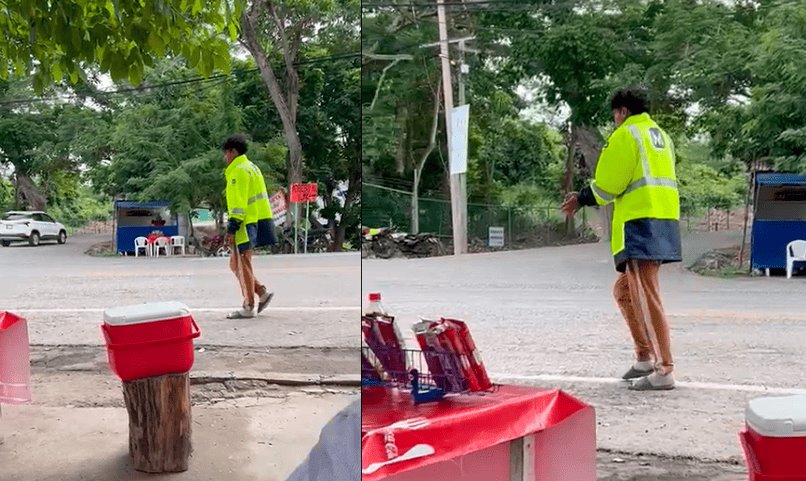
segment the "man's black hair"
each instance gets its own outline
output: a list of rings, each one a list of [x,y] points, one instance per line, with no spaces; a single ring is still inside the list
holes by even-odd
[[[644,89],[632,87],[618,89],[613,95],[611,101],[611,110],[616,110],[622,108],[626,108],[633,115],[641,114],[649,111],[649,104],[647,92]]]
[[[248,142],[247,137],[241,134],[237,134],[229,137],[223,142],[222,150],[226,151],[231,149],[236,151],[240,155],[245,155],[248,149]]]

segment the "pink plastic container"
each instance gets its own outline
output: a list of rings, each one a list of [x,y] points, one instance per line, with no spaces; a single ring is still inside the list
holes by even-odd
[[[15,404],[29,402],[31,398],[30,387],[30,350],[27,325],[27,320],[8,312],[0,311],[0,403]]]

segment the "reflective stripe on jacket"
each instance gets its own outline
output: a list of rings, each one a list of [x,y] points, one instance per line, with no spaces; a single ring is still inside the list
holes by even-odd
[[[654,260],[664,262],[681,262],[681,243],[679,226],[680,208],[679,196],[676,179],[674,147],[671,138],[645,113],[628,117],[611,135],[599,158],[594,179],[589,188],[597,205],[614,204],[611,240],[611,249],[617,269],[623,273],[627,259]]]

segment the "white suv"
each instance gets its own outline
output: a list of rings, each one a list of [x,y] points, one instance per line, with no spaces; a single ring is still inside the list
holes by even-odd
[[[0,220],[0,243],[3,247],[7,247],[13,242],[27,242],[32,246],[38,246],[41,240],[55,240],[60,244],[64,244],[67,239],[66,228],[44,212],[38,211],[23,212],[19,211],[12,211],[4,214]]]

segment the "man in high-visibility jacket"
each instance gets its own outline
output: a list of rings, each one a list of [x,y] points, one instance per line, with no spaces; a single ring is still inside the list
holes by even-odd
[[[580,206],[613,205],[611,248],[619,276],[614,287],[614,295],[631,332],[635,346],[636,361],[623,377],[633,390],[665,390],[674,388],[673,365],[669,328],[662,304],[659,287],[659,269],[662,263],[681,262],[681,241],[679,225],[680,208],[675,169],[675,155],[672,140],[649,116],[646,93],[638,89],[621,89],[614,94],[611,102],[616,128],[609,138],[598,161],[594,178],[590,185],[578,193],[568,194],[562,210],[571,217]]]
[[[248,142],[243,135],[235,135],[227,138],[223,145],[224,156],[226,164],[226,196],[228,212],[228,244],[234,247],[229,266],[238,279],[244,299],[242,307],[227,316],[232,319],[252,318],[263,311],[274,296],[255,276],[252,260],[254,248],[276,244],[275,230],[264,177],[260,169],[247,159]],[[257,306],[254,304],[257,296]]]

